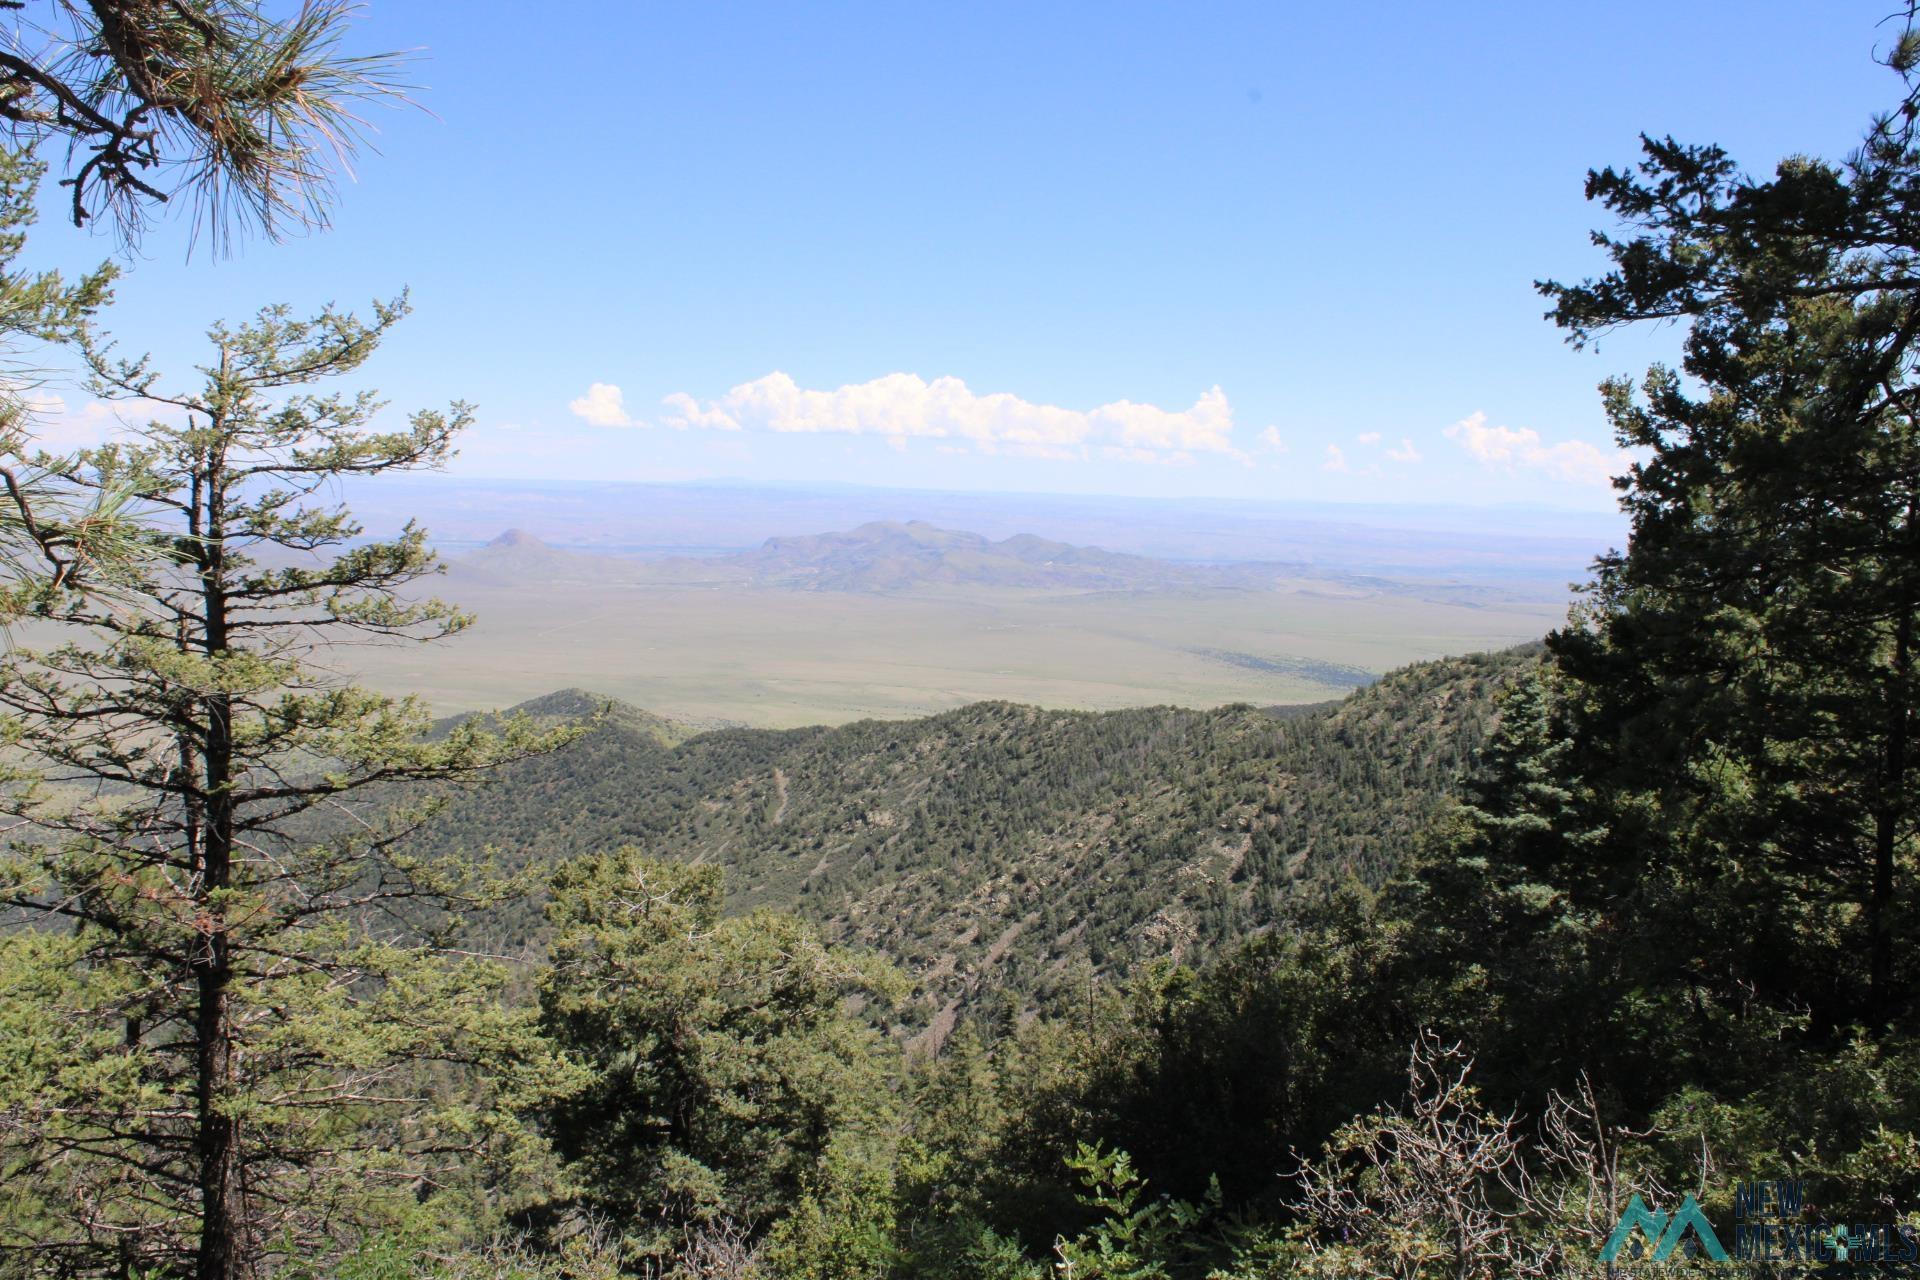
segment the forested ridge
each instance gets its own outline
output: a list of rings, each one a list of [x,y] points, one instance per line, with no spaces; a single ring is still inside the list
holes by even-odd
[[[1288,918],[1347,880],[1375,888],[1392,872],[1467,764],[1492,718],[1492,699],[1509,677],[1539,657],[1538,649],[1434,661],[1399,671],[1335,704],[1300,708],[1139,709],[1094,713],[984,703],[922,719],[786,731],[734,729],[685,735],[657,718],[571,690],[517,708],[543,723],[591,722],[588,734],[555,753],[516,763],[455,800],[416,841],[423,853],[494,845],[511,865],[543,864],[630,844],[653,856],[724,867],[731,911],[778,906],[817,923],[831,939],[880,950],[916,978],[916,1000],[901,1013],[918,1024],[987,1001],[1012,1016],[1083,1000],[1090,973],[1107,982],[1146,958],[1195,959]],[[511,948],[538,934],[533,902],[479,926],[490,942]]]

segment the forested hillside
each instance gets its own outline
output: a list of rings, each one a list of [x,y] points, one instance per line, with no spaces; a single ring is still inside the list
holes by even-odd
[[[1286,917],[1291,908],[1350,877],[1374,886],[1392,871],[1486,732],[1496,689],[1538,654],[1525,650],[1413,665],[1335,704],[1304,708],[1145,709],[1078,714],[987,702],[926,719],[787,731],[720,730],[675,743],[671,723],[570,690],[521,708],[543,721],[600,715],[593,732],[558,753],[513,765],[454,803],[422,840],[436,853],[493,845],[512,861],[554,862],[632,844],[655,856],[725,866],[732,910],[771,906],[794,909],[840,940],[880,948],[919,982],[909,1021],[945,1023],[959,1008],[1002,992],[1001,1010],[1053,1009],[1083,993],[1090,973],[1111,976],[1150,956],[1193,959]],[[493,941],[524,945],[539,929],[531,902],[492,922]]]

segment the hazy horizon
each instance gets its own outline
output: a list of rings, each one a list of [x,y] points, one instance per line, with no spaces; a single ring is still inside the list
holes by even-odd
[[[389,532],[408,519],[418,519],[436,545],[450,551],[480,546],[509,529],[521,529],[556,547],[623,554],[748,549],[770,538],[836,532],[874,521],[916,522],[997,538],[1026,533],[1075,544],[1164,559],[1224,562],[1286,560],[1348,570],[1410,568],[1439,573],[1447,547],[1473,546],[1473,559],[1455,566],[1464,573],[1488,572],[1503,553],[1522,574],[1556,566],[1582,574],[1593,557],[1619,545],[1626,528],[1620,513],[1567,511],[1533,504],[1377,503],[1270,499],[1153,498],[1128,495],[896,487],[860,484],[782,484],[740,479],[689,482],[545,481],[424,475],[383,478],[378,485],[353,486],[345,494],[372,534]],[[1440,544],[1418,538],[1423,534],[1443,535]]]

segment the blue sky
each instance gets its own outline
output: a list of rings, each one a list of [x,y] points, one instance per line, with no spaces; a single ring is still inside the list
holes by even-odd
[[[205,323],[273,300],[353,302],[410,284],[418,310],[364,374],[402,409],[466,397],[482,410],[455,472],[476,477],[827,481],[954,489],[1606,507],[1612,454],[1593,385],[1668,351],[1672,333],[1626,336],[1577,354],[1543,320],[1531,280],[1595,269],[1581,184],[1588,165],[1632,160],[1639,130],[1721,143],[1755,171],[1789,153],[1842,154],[1897,83],[1869,60],[1890,3],[1449,4],[745,5],[373,0],[355,36],[363,47],[418,47],[419,111],[387,112],[328,233],[188,262],[184,225],[165,225],[143,245],[111,321],[126,343],[183,368]],[[36,251],[70,264],[107,254],[109,242],[48,224]]]

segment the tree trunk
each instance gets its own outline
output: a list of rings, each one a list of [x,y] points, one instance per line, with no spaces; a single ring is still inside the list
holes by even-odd
[[[1900,830],[1907,813],[1905,790],[1911,721],[1908,693],[1913,637],[1913,612],[1904,609],[1896,624],[1888,731],[1880,798],[1876,807],[1872,875],[1867,907],[1869,935],[1869,970],[1868,1011],[1869,1025],[1882,1030],[1891,1025],[1893,989],[1895,866]]]
[[[196,1022],[197,1148],[201,1202],[201,1225],[196,1266],[197,1280],[233,1280],[243,1274],[242,1232],[244,1224],[237,1123],[224,1107],[234,1069],[227,1000],[231,972],[223,933],[216,931],[206,941],[206,962],[196,967],[199,1006]]]
[[[236,1070],[229,999],[234,972],[224,893],[232,884],[235,843],[232,701],[227,693],[215,692],[202,698],[205,740],[201,803],[205,806],[201,890],[205,945],[195,973],[199,1002],[196,1023],[197,1120],[201,1224],[196,1270],[197,1280],[237,1280],[249,1271],[238,1123],[225,1106],[233,1092]],[[206,657],[215,661],[229,652],[227,587],[223,545],[225,492],[222,457],[216,451],[204,456],[204,487],[195,484],[195,513],[204,492],[204,527],[197,542]]]
[[[216,899],[204,911],[206,938],[197,973],[196,1065],[199,1178],[202,1217],[196,1273],[198,1280],[235,1280],[246,1272],[244,1241],[245,1224],[238,1123],[224,1107],[236,1077],[229,994],[233,974],[230,940],[223,907]],[[203,851],[202,895],[214,895],[230,886],[232,875],[234,816],[229,790],[231,767],[231,707],[226,695],[207,698],[207,817]]]

